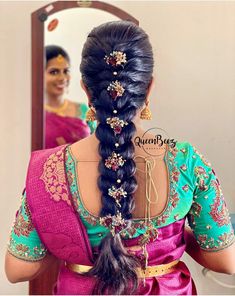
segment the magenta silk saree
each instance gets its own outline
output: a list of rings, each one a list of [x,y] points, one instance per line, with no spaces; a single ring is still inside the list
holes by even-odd
[[[28,170],[26,185],[27,201],[31,212],[32,220],[42,241],[45,245],[48,251],[63,261],[85,265],[93,265],[93,253],[86,230],[76,210],[73,205],[73,198],[70,193],[65,171],[65,145],[56,148],[33,152],[31,158]],[[185,248],[184,235],[184,227],[185,219],[183,219],[164,227],[158,228],[159,234],[157,240],[147,245],[149,256],[149,265],[165,264],[180,258],[184,252]],[[184,263],[180,262],[172,273],[166,274],[162,276],[147,278],[145,286],[141,283],[135,295],[189,295],[196,294],[196,290],[189,271]],[[62,264],[60,270],[57,282],[54,289],[54,294],[59,295],[91,295],[95,284],[95,279],[75,273]],[[125,246],[133,246],[137,244],[139,237],[123,241]],[[141,256],[141,251],[135,251],[137,256]]]
[[[51,112],[46,111],[45,114],[46,119],[45,138],[45,148],[53,148],[65,144],[71,144],[86,137],[90,135],[90,128],[82,119],[65,116],[61,116]]]

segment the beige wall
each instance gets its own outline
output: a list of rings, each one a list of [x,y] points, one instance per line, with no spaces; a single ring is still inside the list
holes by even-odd
[[[235,108],[235,2],[186,2],[168,1],[164,2],[150,1],[116,1],[112,4],[119,6],[140,20],[140,25],[148,32],[155,51],[156,66],[155,70],[156,84],[151,97],[151,105],[154,115],[154,122],[145,126],[159,126],[167,130],[168,134],[176,139],[189,141],[198,147],[201,152],[206,155],[212,163],[220,178],[227,203],[231,212],[235,212],[234,195],[235,197],[234,180],[235,148],[234,132],[235,120],[234,112]],[[0,177],[1,183],[1,236],[0,249],[1,255],[0,294],[27,294],[27,283],[13,285],[8,283],[5,277],[3,267],[5,248],[15,211],[19,205],[19,198],[24,185],[27,164],[30,152],[30,35],[30,13],[49,2],[45,1],[14,2],[0,1],[0,52],[1,68],[0,75],[1,104],[0,115],[1,141]],[[224,289],[201,277],[201,268],[197,265],[192,266],[192,261],[186,258],[195,279],[199,292],[206,294],[235,294],[235,290]],[[229,279],[234,282],[234,278]]]

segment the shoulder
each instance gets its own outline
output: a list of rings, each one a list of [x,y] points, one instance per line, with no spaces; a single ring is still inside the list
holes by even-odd
[[[89,108],[87,104],[83,102],[71,101],[73,100],[66,99],[67,103],[67,112],[72,113],[74,117],[81,117],[81,115],[85,114]]]
[[[77,107],[83,110],[88,110],[89,108],[87,104],[83,102],[80,102],[76,103]]]
[[[195,158],[198,156],[203,157],[202,153],[201,152],[200,153],[201,149],[197,147],[199,146],[195,146],[195,144],[187,141],[177,141],[175,144],[175,146],[171,146],[169,149],[170,153],[172,150],[173,154],[175,151],[175,153],[178,157],[183,156],[186,158],[188,158],[194,156],[193,158]]]
[[[87,111],[89,108],[87,104],[83,102],[74,102],[70,101],[72,105],[73,104],[75,107],[75,108],[81,112],[87,112]]]
[[[169,151],[173,156],[177,162],[182,162],[190,164],[192,166],[199,162],[203,162],[205,164],[210,167],[211,165],[210,163],[201,152],[197,146],[195,146],[195,144],[188,141],[178,141],[173,145],[169,146]]]
[[[72,106],[69,108],[73,108],[75,115],[75,117],[82,118],[80,119],[85,120],[86,114],[89,108],[87,104],[83,102],[77,102],[69,101],[70,106]]]
[[[63,161],[65,157],[65,150],[68,145],[67,143],[66,145],[62,145],[54,148],[48,149],[37,150],[32,152],[31,154],[29,163],[28,168],[28,176],[39,174],[43,169],[45,165],[49,164],[52,162],[56,162],[59,160]]]
[[[185,160],[189,158],[192,155],[193,151],[193,145],[187,141],[176,141],[173,143],[169,144],[169,151],[173,156],[179,160]]]
[[[58,146],[53,148],[47,149],[36,150],[31,153],[31,159],[34,158],[41,158],[49,156],[55,154],[55,153],[60,154],[64,151],[67,145],[68,144],[63,144],[65,145]]]
[[[189,171],[189,172],[194,173],[193,174],[199,170],[201,172],[205,172],[210,173],[212,169],[212,165],[208,160],[202,153],[200,148],[193,143],[186,141],[184,142],[177,142],[175,148],[173,149],[173,153],[176,161],[180,166],[184,164],[188,167]]]

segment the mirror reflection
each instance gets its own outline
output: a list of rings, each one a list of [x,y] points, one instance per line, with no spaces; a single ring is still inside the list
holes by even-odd
[[[80,83],[81,78],[79,68],[81,57],[82,46],[92,28],[106,21],[118,20],[119,18],[107,12],[91,8],[90,9],[82,8],[62,10],[50,16],[49,16],[44,26],[45,30],[44,55],[45,55],[44,72],[44,92],[45,128],[44,132],[45,140],[45,148],[51,148],[68,143],[73,143],[93,133],[97,123],[90,121],[86,121],[86,116],[88,109],[87,99]]]
[[[92,122],[87,123],[85,122],[87,109],[88,109],[86,103],[72,101],[65,96],[68,92],[71,78],[70,69],[70,58],[67,52],[61,47],[54,45],[45,46],[46,63],[45,72],[45,118],[46,122],[45,137],[45,142],[46,148],[51,148],[68,143],[73,143],[89,135],[94,131],[95,126]]]

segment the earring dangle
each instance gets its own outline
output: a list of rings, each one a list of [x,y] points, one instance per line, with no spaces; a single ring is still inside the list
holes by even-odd
[[[91,106],[87,112],[86,115],[86,121],[95,121],[96,119],[96,117],[94,107]]]
[[[141,112],[140,115],[140,119],[147,120],[151,120],[152,118],[151,110],[150,109],[148,105],[150,103],[148,102],[147,101],[146,106]]]

